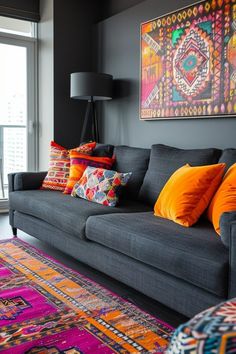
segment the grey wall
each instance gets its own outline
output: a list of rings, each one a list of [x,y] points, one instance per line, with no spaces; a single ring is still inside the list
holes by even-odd
[[[193,147],[203,147],[214,146],[223,148],[228,147],[236,147],[236,141],[235,137],[236,127],[236,118],[230,118],[178,120],[144,122],[139,120],[139,74],[140,64],[139,33],[140,23],[159,16],[178,8],[192,4],[194,0],[146,0],[138,5],[127,10],[100,23],[97,27],[97,31],[99,47],[98,52],[98,70],[114,75],[117,81],[116,88],[116,94],[120,97],[108,102],[104,103],[102,124],[103,128],[103,139],[105,143],[120,144],[125,144],[134,146],[147,147],[154,143],[163,143],[184,148]]]
[[[85,113],[86,103],[78,100],[70,99],[70,73],[78,71],[92,71],[94,58],[93,53],[93,25],[100,19],[101,11],[98,0],[72,0],[68,1],[62,0],[55,0],[54,3],[54,137],[55,141],[64,146],[69,148],[79,146],[81,131]]]
[[[54,123],[54,139],[60,144],[69,148],[77,146],[80,141],[80,136],[86,108],[86,102],[70,99],[70,73],[76,71],[92,71],[96,70],[97,62],[95,53],[97,46],[97,39],[95,33],[95,24],[102,19],[109,17],[116,13],[124,10],[144,0],[80,0],[55,0],[53,8],[53,23],[54,43],[53,47],[54,59]]]
[[[103,3],[102,8],[102,18],[104,19],[112,16],[129,8],[136,5],[145,0],[103,0],[102,3]]]

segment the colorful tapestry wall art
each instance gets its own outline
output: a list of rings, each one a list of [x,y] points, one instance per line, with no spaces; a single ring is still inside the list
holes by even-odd
[[[145,23],[141,24],[141,83],[140,120],[188,118],[235,116],[236,110],[236,0],[212,0],[200,2],[194,5]]]

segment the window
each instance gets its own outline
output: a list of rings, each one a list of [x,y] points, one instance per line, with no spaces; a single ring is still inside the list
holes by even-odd
[[[37,166],[37,135],[36,86],[36,40],[35,36],[36,32],[36,24],[26,21],[0,17],[0,115],[0,199],[7,200],[7,177],[8,173],[25,171],[30,170],[35,170]]]

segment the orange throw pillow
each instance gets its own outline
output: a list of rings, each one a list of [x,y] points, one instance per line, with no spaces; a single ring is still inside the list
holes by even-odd
[[[208,205],[219,185],[222,179],[225,167],[225,164],[219,164],[193,167],[186,165],[177,170],[170,178],[162,190],[158,198],[154,208],[154,215],[165,218],[184,226],[189,227],[195,224]]]
[[[213,198],[209,206],[207,211],[207,215],[208,219],[212,222],[216,232],[220,235],[220,219],[221,215],[225,212],[236,211],[236,164],[233,164],[227,172],[219,188]]]
[[[81,154],[74,150],[70,150],[70,169],[69,178],[65,189],[64,194],[71,194],[72,191],[74,186],[81,178],[84,172],[87,167],[88,166],[110,170],[114,162],[114,158],[106,157],[101,157],[89,156],[82,154]]]
[[[66,186],[69,175],[70,165],[70,155],[69,157],[70,150],[67,149],[58,144],[51,140],[50,149],[50,163],[48,172],[43,182],[41,189],[64,191]],[[84,144],[76,148],[75,149],[81,153],[91,155],[93,151],[96,146],[96,142],[89,142],[91,143]]]

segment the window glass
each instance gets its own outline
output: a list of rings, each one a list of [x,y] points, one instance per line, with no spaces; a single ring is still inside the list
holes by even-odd
[[[27,138],[26,134],[27,124],[27,48],[15,45],[11,45],[0,43],[0,75],[1,79],[0,84],[0,157],[2,161],[1,167],[5,186],[7,183],[7,173],[25,171],[27,168],[27,146],[26,144]]]

